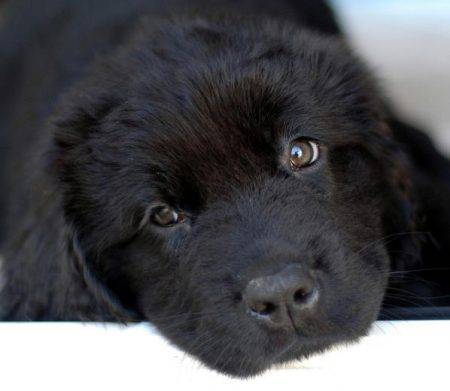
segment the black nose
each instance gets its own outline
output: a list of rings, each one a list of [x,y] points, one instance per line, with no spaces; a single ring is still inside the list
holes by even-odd
[[[243,293],[243,299],[247,308],[250,313],[259,319],[269,324],[279,326],[292,326],[292,322],[314,307],[318,299],[319,293],[314,279],[309,272],[299,265],[291,265],[276,274],[252,279],[248,284]]]

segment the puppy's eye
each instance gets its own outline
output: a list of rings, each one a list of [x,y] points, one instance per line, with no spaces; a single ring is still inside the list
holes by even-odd
[[[184,216],[183,212],[178,212],[168,206],[164,205],[162,206],[158,206],[153,209],[151,213],[150,218],[151,222],[157,225],[164,227],[168,227],[184,222]]]
[[[319,145],[315,141],[302,139],[299,139],[292,142],[290,146],[290,165],[293,170],[298,170],[304,167],[311,165],[318,160],[320,154]]]

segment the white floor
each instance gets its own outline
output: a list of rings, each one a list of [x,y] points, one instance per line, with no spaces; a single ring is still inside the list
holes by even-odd
[[[409,322],[377,322],[370,336],[363,339],[360,343],[334,350],[302,362],[274,369],[261,376],[245,381],[230,378],[207,369],[184,353],[171,346],[151,328],[144,324],[125,328],[114,325],[84,325],[77,323],[42,323],[0,324],[0,389],[5,391],[28,390],[181,390],[254,390],[263,391],[312,390],[316,391],[427,390],[448,390],[448,357],[450,350],[450,322],[426,321]]]

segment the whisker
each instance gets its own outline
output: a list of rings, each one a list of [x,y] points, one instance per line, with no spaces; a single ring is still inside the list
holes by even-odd
[[[428,231],[405,231],[387,235],[381,238],[373,240],[374,241],[370,242],[355,253],[358,255],[360,255],[369,248],[374,245],[379,244],[388,244],[390,243],[398,237],[402,236],[411,235],[428,235],[432,234]]]
[[[427,268],[415,269],[403,271],[396,271],[390,272],[391,276],[393,274],[412,273],[428,271],[450,271],[450,267],[438,267],[434,268]]]

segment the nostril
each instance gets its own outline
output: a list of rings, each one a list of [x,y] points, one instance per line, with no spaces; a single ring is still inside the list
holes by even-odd
[[[312,291],[304,288],[300,288],[296,290],[294,294],[294,302],[297,304],[302,304],[306,301],[307,301],[310,296],[312,293]]]
[[[312,305],[317,301],[318,297],[318,291],[317,287],[313,287],[309,289],[307,288],[299,288],[294,292],[293,297],[293,304],[299,308],[304,308],[302,307],[308,306],[308,307]]]
[[[270,302],[262,302],[260,303],[256,303],[250,307],[251,311],[259,315],[266,316],[273,314],[276,310],[276,305]]]

